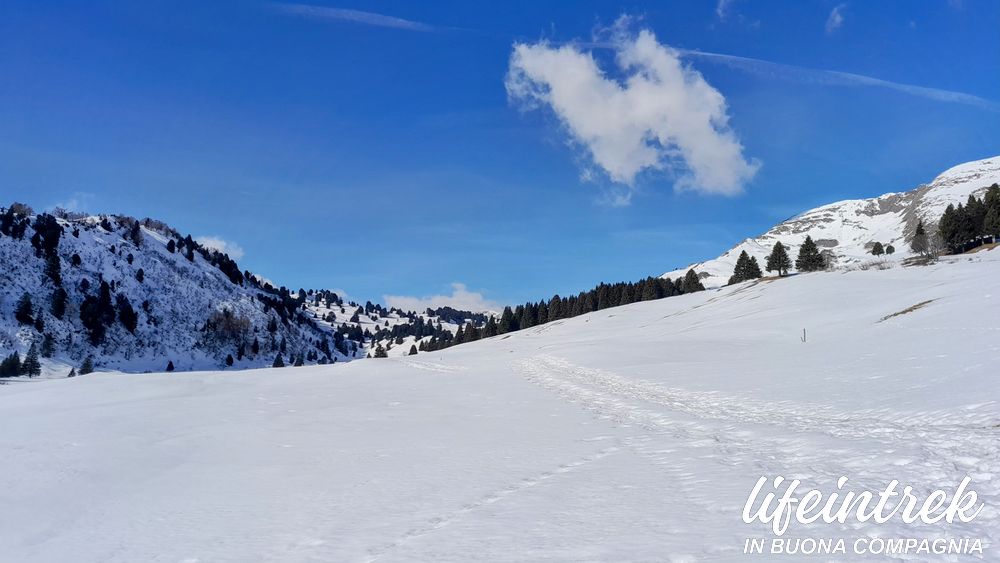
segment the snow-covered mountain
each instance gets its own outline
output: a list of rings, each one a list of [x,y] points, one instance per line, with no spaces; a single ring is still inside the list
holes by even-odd
[[[170,361],[177,370],[221,368],[231,355],[235,368],[270,366],[279,352],[287,359],[298,354],[322,354],[330,361],[354,358],[351,348],[341,353],[334,346],[334,336],[302,315],[293,297],[240,270],[228,256],[203,247],[159,222],[121,217],[63,217],[11,213],[7,209],[7,222],[15,225],[0,236],[0,346],[6,354],[15,349],[24,354],[32,342],[40,347],[48,339],[52,357],[42,363],[51,376],[63,376],[89,356],[98,367],[127,371],[163,371]],[[37,227],[40,217],[55,221],[51,258],[42,248]],[[89,328],[80,309],[99,305],[103,295],[105,316]],[[30,297],[32,323],[17,320],[15,310],[25,295]],[[59,291],[64,291],[64,311],[59,313],[54,305]],[[51,275],[52,262],[57,263],[58,276]],[[134,314],[134,326],[125,319]]]
[[[779,241],[789,249],[789,255],[794,259],[803,240],[809,234],[823,253],[832,258],[836,268],[856,266],[872,259],[870,251],[875,242],[895,246],[894,259],[902,259],[912,255],[909,245],[918,221],[923,220],[928,229],[934,229],[946,207],[951,204],[965,203],[970,195],[982,196],[990,185],[1000,182],[1000,155],[951,167],[927,184],[906,192],[890,193],[874,198],[840,201],[809,210],[777,225],[758,237],[747,238],[717,258],[665,273],[663,277],[674,278],[682,276],[691,267],[701,275],[706,286],[715,287],[726,284],[742,251],[756,257],[762,268],[775,242]]]
[[[175,370],[270,367],[279,353],[288,366],[301,356],[304,363],[314,364],[362,358],[379,345],[392,356],[403,355],[423,340],[450,338],[464,320],[457,311],[446,318],[348,302],[329,290],[289,291],[241,269],[227,255],[203,246],[159,221],[129,217],[37,214],[22,204],[0,209],[0,351],[4,357],[16,350],[23,358],[33,343],[42,353],[43,376],[63,377],[90,357],[97,368],[131,372],[162,371],[171,363]],[[26,295],[31,305],[22,306]],[[26,314],[17,314],[20,305]],[[418,338],[413,328],[421,328]]]

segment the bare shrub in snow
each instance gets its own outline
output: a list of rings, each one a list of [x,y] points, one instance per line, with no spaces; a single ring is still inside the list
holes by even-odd
[[[232,344],[237,345],[245,343],[252,331],[252,322],[246,316],[234,314],[228,308],[221,311],[213,311],[206,323],[205,328],[206,340],[220,344]]]

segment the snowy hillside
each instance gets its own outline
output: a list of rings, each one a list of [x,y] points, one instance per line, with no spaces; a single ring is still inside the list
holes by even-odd
[[[41,350],[42,377],[63,377],[90,358],[98,369],[133,372],[162,371],[171,363],[175,370],[270,367],[278,354],[288,366],[300,358],[303,363],[324,363],[362,358],[380,346],[391,356],[408,354],[412,346],[449,339],[472,313],[452,312],[449,318],[347,302],[331,291],[276,288],[260,277],[242,270],[228,256],[201,245],[159,221],[110,216],[37,215],[23,207],[0,208],[0,338],[2,358],[15,351],[24,357],[33,344]]]
[[[777,225],[759,237],[746,239],[717,258],[665,273],[662,277],[675,278],[681,276],[692,266],[704,277],[705,286],[718,287],[728,282],[741,251],[745,251],[763,266],[775,242],[779,241],[790,249],[789,254],[794,258],[806,235],[810,235],[825,254],[832,255],[836,268],[849,267],[871,260],[870,250],[875,242],[894,245],[894,259],[902,259],[911,255],[909,244],[920,219],[930,228],[935,227],[947,205],[963,203],[973,194],[980,198],[989,186],[1000,181],[1000,156],[958,165],[942,173],[930,183],[906,192],[886,194],[876,198],[843,201],[815,208]]]
[[[729,561],[743,560],[744,538],[771,536],[769,525],[742,523],[742,507],[759,476],[803,479],[803,487],[833,491],[838,477],[847,476],[852,490],[881,490],[894,478],[922,495],[939,488],[951,491],[967,475],[985,508],[973,521],[928,525],[903,522],[793,525],[786,537],[979,538],[985,546],[980,560],[1000,561],[1000,316],[1000,249],[942,259],[932,266],[808,274],[616,307],[420,356],[278,370],[130,375],[114,374],[0,386],[0,450],[4,455],[0,560],[7,561]],[[910,554],[874,560],[969,560],[965,557]],[[809,561],[860,559],[849,556],[807,557]]]
[[[482,322],[471,317],[477,314],[466,311],[456,311],[459,316],[444,318],[439,314],[431,315],[426,311],[418,313],[402,311],[396,308],[387,308],[367,302],[364,307],[354,304],[330,303],[323,299],[317,299],[315,293],[305,301],[306,311],[318,325],[332,332],[340,332],[350,336],[364,346],[362,350],[372,351],[379,347],[385,349],[389,358],[410,355],[411,351],[422,343],[429,344],[440,338],[450,338],[456,334],[460,327],[470,323],[479,327]]]
[[[90,356],[99,368],[129,371],[163,371],[170,361],[177,370],[222,368],[231,355],[234,368],[270,366],[276,355],[317,354],[330,348],[329,361],[353,358],[353,350],[338,351],[333,348],[333,335],[301,315],[294,300],[242,271],[227,257],[189,242],[164,225],[151,221],[139,225],[134,219],[86,217],[72,219],[54,219],[54,246],[49,257],[35,227],[40,216],[20,216],[9,221],[21,224],[0,235],[0,263],[5,264],[0,276],[0,350],[26,352],[31,343],[51,345],[51,358],[42,359],[44,376],[63,376]],[[108,316],[88,329],[81,312],[89,298],[97,308],[102,294],[106,296]],[[17,320],[15,310],[26,294],[30,299],[31,324]],[[64,312],[55,312],[56,291],[63,291]],[[125,310],[132,311],[135,326],[129,326]]]

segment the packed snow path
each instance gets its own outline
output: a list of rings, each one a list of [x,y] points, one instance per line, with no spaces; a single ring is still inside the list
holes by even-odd
[[[951,489],[967,474],[986,507],[975,521],[947,525],[863,524],[794,526],[788,537],[965,537],[985,540],[984,560],[1000,560],[1000,314],[1000,251],[988,251],[921,268],[813,274],[615,308],[435,353],[333,366],[250,371],[130,375],[110,374],[0,386],[0,455],[5,485],[0,491],[0,561],[529,561],[740,561],[745,538],[770,536],[766,526],[741,522],[742,506],[758,477],[780,475],[828,490],[843,475],[856,488],[882,489],[893,478],[924,493],[936,488]]]

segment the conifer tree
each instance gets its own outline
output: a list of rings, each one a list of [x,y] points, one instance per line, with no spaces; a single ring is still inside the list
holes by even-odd
[[[233,354],[227,354],[227,356],[225,360],[226,365],[231,367],[234,363],[234,359],[232,355]]]
[[[969,233],[969,239],[976,238],[982,234],[982,228],[986,213],[989,211],[981,200],[970,194],[965,207]]]
[[[684,293],[689,293],[706,290],[705,289],[694,269],[689,269],[685,275],[682,288]]]
[[[484,328],[483,333],[483,337],[486,338],[498,335],[498,328],[495,317],[490,316]]]
[[[15,317],[19,323],[27,325],[34,323],[32,299],[29,294],[26,292],[22,294],[15,307]]]
[[[16,350],[0,362],[0,377],[15,377],[21,374],[21,361],[18,353]]]
[[[30,377],[41,376],[41,367],[37,347],[33,341],[20,367],[21,369],[21,374]]]
[[[549,320],[556,320],[562,318],[564,314],[563,309],[563,302],[560,296],[556,293],[549,302]]]
[[[45,274],[52,280],[54,284],[58,286],[62,284],[61,273],[61,263],[58,254],[53,253],[47,257],[46,262]]]
[[[657,292],[658,286],[654,283],[650,283],[649,279],[641,281],[642,285],[641,300],[644,301],[654,300],[659,297]]]
[[[809,272],[822,270],[825,266],[824,260],[811,236],[807,235],[806,239],[800,247],[798,256],[795,263],[796,269],[802,272]]]
[[[55,347],[54,339],[52,335],[48,333],[46,333],[43,338],[42,344],[40,348],[40,355],[44,358],[51,358],[54,353]]]
[[[885,254],[890,255],[894,254],[895,250],[894,246],[890,244],[888,244],[885,248]]]
[[[762,272],[756,257],[750,257],[747,269],[747,279],[757,279],[762,277]]]
[[[518,330],[517,324],[510,306],[506,306],[502,313],[498,328],[499,330],[499,334],[503,334]]]
[[[1000,237],[1000,204],[992,207],[987,211],[984,220],[984,234],[993,237],[996,242]]]
[[[77,373],[75,367],[71,367],[71,369],[67,377],[72,378],[72,377],[76,377]]]
[[[913,239],[910,246],[913,252],[919,254],[923,254],[927,252],[929,247],[929,244],[923,221],[919,220],[917,225]]]
[[[408,355],[417,355],[418,351],[415,345],[411,345]]]
[[[172,361],[173,360],[169,361],[166,367],[166,371],[169,372],[173,372],[175,369],[175,367]]]
[[[750,260],[749,256],[744,249],[739,256],[735,265],[733,273],[728,282],[729,285],[742,282],[748,280],[747,275],[749,268],[749,264]]]
[[[142,247],[142,237],[140,225],[138,221],[133,222],[129,233],[129,237],[132,243],[137,247]]]
[[[990,186],[985,195],[983,201],[987,208],[1000,208],[1000,184],[996,183]]]
[[[787,275],[788,270],[791,266],[791,261],[783,244],[779,241],[773,246],[771,254],[768,257],[766,263],[766,269],[768,272],[777,271],[779,277]]]
[[[88,355],[84,360],[79,371],[79,375],[85,375],[93,373],[94,369],[93,358]]]
[[[118,317],[122,324],[130,333],[134,334],[137,327],[138,316],[124,293],[119,293],[116,298]]]
[[[962,240],[961,225],[962,220],[961,216],[965,213],[961,203],[957,209],[950,203],[945,210],[939,222],[939,231],[942,239],[948,247],[950,251],[955,252],[959,246],[965,240]]]
[[[57,319],[62,319],[66,310],[66,304],[68,296],[67,292],[61,286],[54,289],[51,299],[51,305],[50,310],[53,316]]]
[[[101,316],[97,298],[92,295],[88,295],[80,305],[80,321],[87,330],[90,337],[90,343],[95,346],[104,341],[104,324],[101,320]]]
[[[376,347],[374,353],[374,358],[387,358],[388,356],[387,352],[380,342]]]
[[[112,303],[111,291],[110,286],[107,282],[102,280],[100,287],[98,301],[98,311],[101,321],[106,326],[111,326],[115,319],[115,309]]]
[[[281,354],[279,353],[280,354],[276,355],[275,359],[272,365],[273,368],[281,368],[285,367],[284,361]]]
[[[885,254],[885,250],[883,246],[880,242],[875,242],[871,250],[871,254],[878,256]]]

